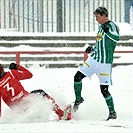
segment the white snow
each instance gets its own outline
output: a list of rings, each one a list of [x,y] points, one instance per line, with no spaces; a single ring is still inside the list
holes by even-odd
[[[80,132],[132,132],[132,82],[133,66],[132,65],[128,66],[119,66],[113,68],[113,84],[110,88],[110,91],[113,97],[116,111],[118,116],[116,120],[109,121],[105,121],[108,115],[108,110],[99,88],[99,83],[98,78],[94,74],[91,81],[87,77],[83,81],[83,88],[82,95],[85,100],[83,104],[81,104],[79,110],[73,116],[73,120],[67,121],[57,121],[57,116],[52,112],[50,108],[50,104],[46,100],[45,102],[40,99],[40,102],[37,102],[37,99],[33,100],[32,98],[33,103],[32,107],[24,114],[14,114],[3,102],[3,111],[0,128],[1,133],[5,133],[7,132],[14,133],[23,132],[27,133],[40,132],[73,132],[71,133]],[[49,69],[41,68],[34,66],[29,69],[34,75],[32,79],[25,80],[21,82],[24,86],[26,90],[31,91],[35,89],[43,89],[53,97],[63,110],[67,104],[71,103],[75,101],[73,86],[73,77],[76,72],[78,68],[53,69]]]

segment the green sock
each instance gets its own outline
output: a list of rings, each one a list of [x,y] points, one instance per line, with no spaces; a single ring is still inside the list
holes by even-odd
[[[113,99],[111,95],[110,95],[105,98],[105,99],[110,113],[114,113],[115,112],[114,107]]]
[[[77,102],[78,101],[81,99],[81,95],[82,85],[82,81],[78,82],[74,82],[74,89]]]

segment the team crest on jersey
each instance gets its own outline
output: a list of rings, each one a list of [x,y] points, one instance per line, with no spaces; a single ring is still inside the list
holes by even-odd
[[[102,39],[102,34],[100,33],[98,34],[97,35],[96,40],[99,41],[103,40]]]

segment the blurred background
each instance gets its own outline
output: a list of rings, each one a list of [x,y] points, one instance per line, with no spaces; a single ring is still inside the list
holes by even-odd
[[[47,32],[89,32],[97,30],[98,26],[98,24],[95,20],[95,18],[93,14],[93,12],[96,8],[100,6],[104,6],[108,9],[109,13],[109,17],[112,21],[121,23],[125,22],[131,24],[129,25],[133,25],[133,0],[0,0],[0,17],[1,15],[0,25],[1,29],[7,29],[24,32],[42,32],[40,33]]]

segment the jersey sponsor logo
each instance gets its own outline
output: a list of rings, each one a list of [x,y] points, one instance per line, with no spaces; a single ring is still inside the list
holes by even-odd
[[[103,40],[102,39],[102,34],[100,33],[98,34],[97,35],[96,40],[99,41]]]
[[[17,99],[21,98],[24,94],[21,90],[21,92],[10,100],[13,102]]]

